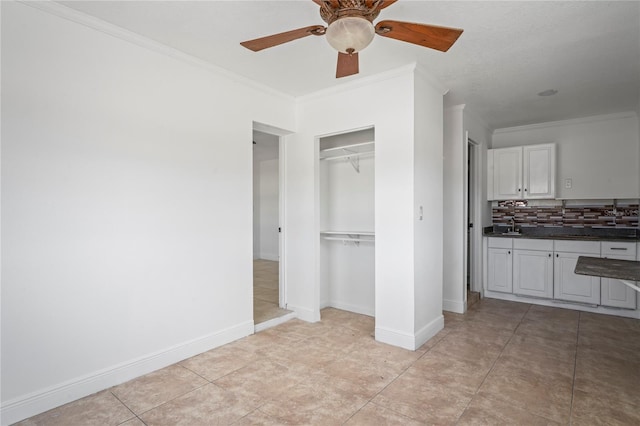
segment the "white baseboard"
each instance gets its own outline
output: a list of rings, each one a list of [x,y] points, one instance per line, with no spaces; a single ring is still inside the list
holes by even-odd
[[[441,315],[423,327],[414,334],[402,332],[402,331],[381,327],[375,327],[375,339],[380,342],[388,344],[410,350],[416,350],[432,337],[436,335],[444,326],[444,317]]]
[[[291,310],[295,312],[297,317],[298,318],[304,321],[311,322],[316,322],[320,321],[320,313],[318,310],[317,312],[311,309],[304,307],[299,307],[291,304],[287,304],[286,309]]]
[[[375,326],[375,340],[384,343],[399,347],[410,350],[415,350],[415,339],[413,335],[396,330]]]
[[[275,261],[279,261],[279,257],[278,253],[260,253],[259,255],[259,259],[264,260]]]
[[[443,299],[443,310],[449,312],[457,313],[460,314],[464,314],[466,311],[466,305],[464,301],[451,300]]]
[[[375,316],[375,307],[368,307],[357,305],[350,304],[337,301],[332,301],[327,304],[327,307],[332,307],[338,309],[369,316]]]
[[[504,300],[525,303],[575,310],[595,313],[639,319],[640,319],[640,309],[635,309],[609,308],[601,306],[596,307],[584,304],[567,302],[553,299],[546,299],[520,296],[509,293],[504,293],[485,290],[484,297],[488,298]]]
[[[429,323],[416,332],[415,339],[415,349],[419,348],[430,339],[433,337],[444,328],[444,316],[440,315]]]
[[[154,353],[101,370],[4,402],[0,409],[0,421],[3,426],[11,424],[54,408],[141,376],[249,335],[254,333],[254,321],[248,321],[238,325],[201,337],[174,346]]]
[[[276,326],[295,318],[297,316],[295,312],[292,312],[281,316],[255,325],[255,331],[256,333]]]

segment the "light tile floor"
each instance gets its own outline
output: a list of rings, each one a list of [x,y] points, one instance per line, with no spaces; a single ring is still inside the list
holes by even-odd
[[[258,259],[253,261],[254,271],[254,283],[253,287],[254,291],[253,299],[254,309],[254,324],[259,324],[264,322],[290,313],[291,311],[279,308],[279,262]]]
[[[223,424],[246,425],[419,425],[423,424],[502,425],[636,425],[640,424],[640,321],[535,305],[485,299],[475,304],[466,315],[445,314],[445,329],[416,351],[404,350],[373,341],[374,318],[333,309],[322,310],[322,322],[313,324],[293,320],[88,397],[26,420],[21,425],[206,425]]]

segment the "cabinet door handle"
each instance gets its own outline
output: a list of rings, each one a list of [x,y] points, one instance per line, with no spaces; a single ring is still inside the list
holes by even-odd
[[[508,251],[508,254],[511,254],[511,251]]]
[[[552,254],[550,253],[549,252],[548,257],[552,257]]]
[[[526,193],[527,189],[527,188],[525,188],[524,190]]]
[[[559,256],[559,254],[556,254],[557,259]]]
[[[521,192],[521,188],[518,188],[518,192]]]
[[[625,251],[628,249],[624,247],[612,247],[609,249],[614,250],[620,250]]]

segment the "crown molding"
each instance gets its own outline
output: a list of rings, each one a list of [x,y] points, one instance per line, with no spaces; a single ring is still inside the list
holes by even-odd
[[[16,0],[22,4],[37,9],[95,30],[107,35],[123,40],[143,48],[206,70],[216,75],[275,96],[288,100],[293,101],[295,97],[255,81],[176,49],[110,23],[50,0],[31,1],[23,0]]]
[[[631,118],[633,117],[638,118],[638,114],[633,111],[623,112],[610,114],[590,116],[573,119],[540,123],[506,128],[495,129],[493,133],[494,135],[499,134],[506,134],[516,132],[539,129],[554,127],[558,127],[574,125],[604,121],[627,118]]]
[[[440,92],[442,96],[446,95],[450,90],[438,79],[426,70],[425,66],[418,63],[416,67],[416,71],[415,73],[417,77],[419,77]]]
[[[412,74],[416,68],[416,63],[411,63],[411,64],[370,76],[359,78],[349,82],[344,83],[324,89],[305,95],[296,98],[298,103],[303,103],[327,97],[373,84],[405,75]]]

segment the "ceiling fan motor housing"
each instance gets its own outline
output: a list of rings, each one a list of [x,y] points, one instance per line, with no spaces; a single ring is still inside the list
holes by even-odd
[[[371,22],[361,17],[351,16],[347,16],[339,19],[331,23],[328,27],[325,34],[328,42],[335,49],[340,52],[350,54],[355,53],[360,51],[369,45],[375,36],[375,30]]]
[[[371,1],[369,0],[338,0],[336,1],[325,1],[320,8],[320,13],[321,17],[326,23],[330,25],[335,21],[341,18],[351,16],[359,16],[371,22],[376,19],[380,12],[380,7],[382,4],[382,0]],[[338,3],[337,8],[331,5]],[[367,2],[372,5],[368,7]]]
[[[320,9],[320,14],[323,20],[328,23],[328,27],[326,31],[327,40],[332,47],[341,53],[351,54],[359,52],[368,46],[375,36],[375,29],[372,22],[378,15],[380,11],[379,6],[383,3],[380,0],[372,2],[369,0],[340,0],[331,2],[324,2]]]

